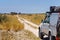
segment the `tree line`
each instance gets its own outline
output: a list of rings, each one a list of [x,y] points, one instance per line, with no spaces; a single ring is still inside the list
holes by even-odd
[[[17,13],[18,12],[11,12],[9,13],[0,13],[0,15],[4,14],[13,15],[21,14],[21,12]]]

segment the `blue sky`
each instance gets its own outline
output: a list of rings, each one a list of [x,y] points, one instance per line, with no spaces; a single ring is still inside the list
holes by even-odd
[[[44,12],[48,11],[50,6],[60,6],[60,0],[0,0],[0,11],[1,13],[10,12],[16,12],[29,13],[37,13]]]

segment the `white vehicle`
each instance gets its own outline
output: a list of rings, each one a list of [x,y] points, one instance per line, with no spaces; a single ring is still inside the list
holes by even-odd
[[[57,34],[60,38],[59,34],[60,36],[60,12],[59,14],[60,10],[60,7],[52,6],[50,8],[50,12],[47,12],[46,16],[43,22],[40,24],[39,29],[39,37],[42,39],[46,37],[50,38],[47,40],[56,40],[56,38]],[[53,16],[53,17],[51,16],[55,13],[57,14]],[[56,15],[57,15],[57,16],[56,17]]]

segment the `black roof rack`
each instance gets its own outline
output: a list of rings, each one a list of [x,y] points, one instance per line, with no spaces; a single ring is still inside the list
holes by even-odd
[[[50,6],[50,11],[48,12],[45,13],[59,13],[60,11],[60,6]]]

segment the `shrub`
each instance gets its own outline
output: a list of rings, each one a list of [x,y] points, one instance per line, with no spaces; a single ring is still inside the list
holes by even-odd
[[[5,15],[0,15],[0,22],[4,22],[2,21],[6,22],[7,20],[7,16]]]

